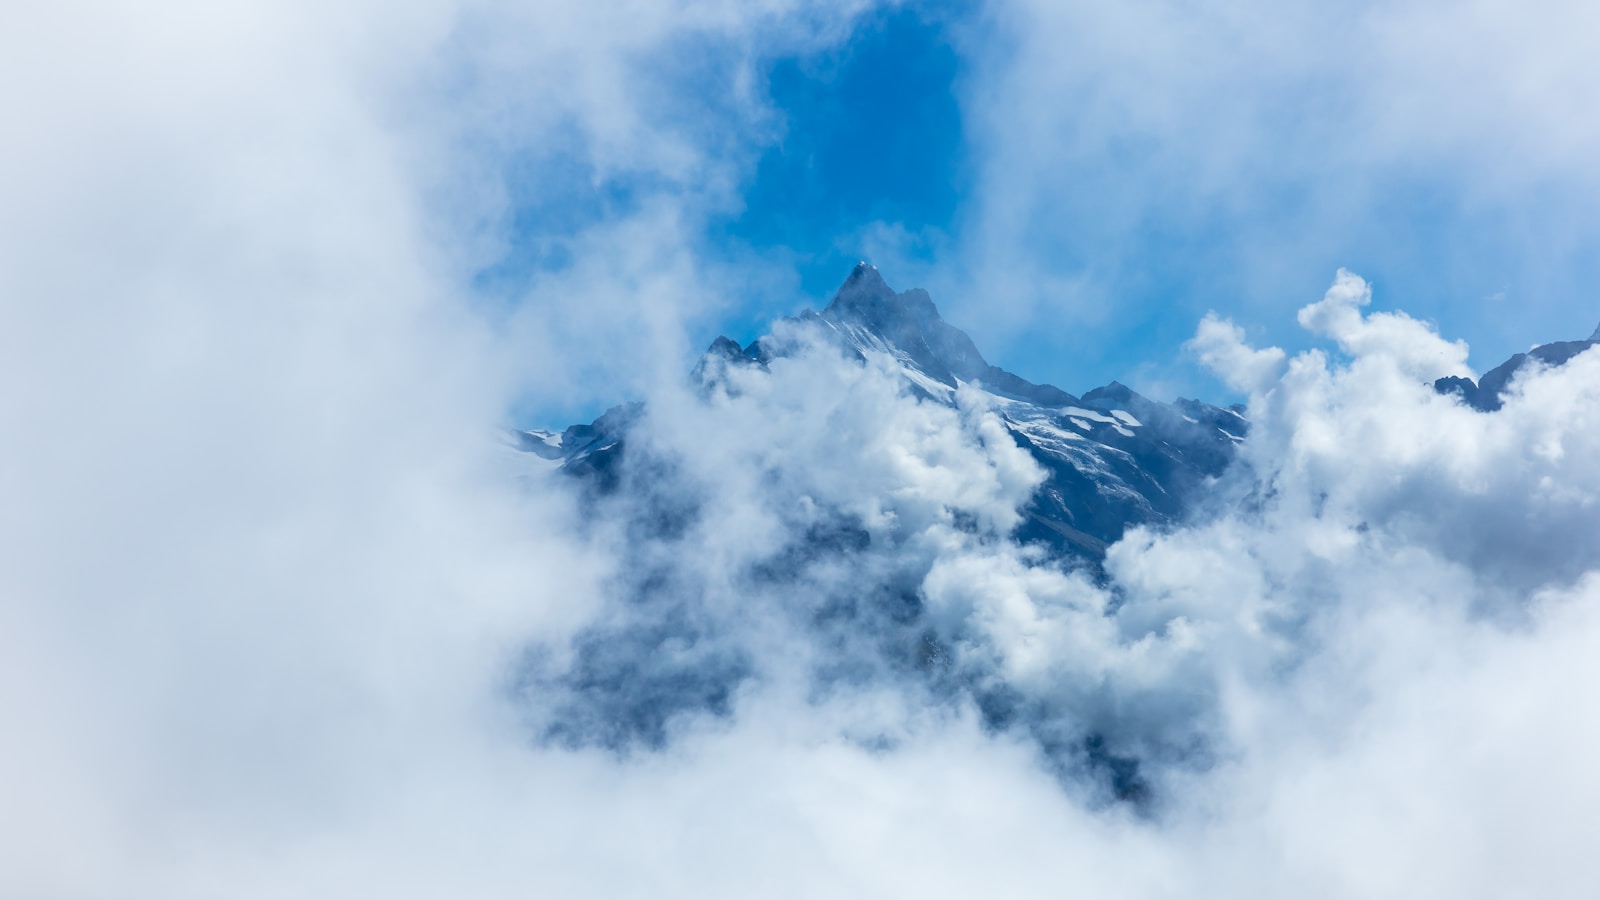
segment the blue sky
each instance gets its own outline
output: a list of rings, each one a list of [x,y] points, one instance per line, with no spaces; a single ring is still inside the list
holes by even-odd
[[[642,198],[664,195],[695,212],[695,251],[706,264],[761,270],[754,287],[725,300],[713,316],[689,317],[689,344],[703,345],[721,331],[748,342],[772,317],[824,302],[856,259],[872,259],[895,287],[927,286],[947,318],[969,331],[993,362],[1078,393],[1115,378],[1157,395],[1227,396],[1180,349],[1208,309],[1235,318],[1258,340],[1297,350],[1308,345],[1292,313],[1320,296],[1342,266],[1374,283],[1376,308],[1403,308],[1470,342],[1480,372],[1534,343],[1585,336],[1600,318],[1597,194],[1594,168],[1570,147],[1574,125],[1560,104],[1528,104],[1507,87],[1525,77],[1512,33],[1491,59],[1472,43],[1493,42],[1496,23],[1467,21],[1455,42],[1359,4],[1299,15],[1246,3],[1233,12],[1260,15],[1259,34],[1239,32],[1229,18],[1143,3],[1126,15],[1046,6],[905,5],[862,12],[823,39],[731,46],[694,38],[650,64],[664,87],[648,95],[663,128],[697,143],[726,182],[714,200],[695,204],[693,184],[568,159],[544,166],[567,174],[519,198],[509,265],[566,265],[564,242],[538,240],[637,212]],[[748,103],[724,101],[740,71]],[[1445,75],[1476,58],[1483,64],[1454,80]],[[1572,88],[1568,107],[1582,105],[1586,89]],[[1521,48],[1535,61],[1548,44]]]
[[[866,18],[846,44],[812,56],[775,59],[767,75],[771,101],[784,122],[779,141],[763,154],[743,198],[743,209],[728,222],[725,239],[765,248],[790,248],[803,291],[824,297],[864,252],[853,236],[864,226],[876,221],[896,222],[911,230],[950,228],[971,185],[955,82],[961,72],[961,59],[937,19],[905,9]]]

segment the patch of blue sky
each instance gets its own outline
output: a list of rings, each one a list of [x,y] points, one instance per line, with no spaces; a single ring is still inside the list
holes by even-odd
[[[1184,358],[1180,348],[1207,309],[1233,317],[1258,341],[1300,350],[1312,341],[1295,325],[1295,309],[1320,297],[1339,267],[1350,268],[1374,283],[1376,308],[1398,308],[1437,322],[1446,337],[1468,339],[1480,371],[1533,343],[1586,336],[1600,317],[1600,254],[1589,253],[1600,233],[1590,194],[1533,175],[1513,189],[1483,190],[1474,182],[1480,172],[1450,157],[1396,161],[1340,151],[1338,130],[1359,100],[1323,75],[1274,88],[1216,128],[1238,127],[1240,133],[1141,133],[1071,92],[1048,97],[1053,119],[1111,132],[1068,142],[1007,239],[1031,271],[1050,277],[1035,285],[1007,286],[1034,296],[988,296],[982,279],[987,176],[1009,134],[975,107],[987,95],[973,86],[1005,51],[972,7],[901,6],[862,17],[847,40],[820,52],[777,45],[751,50],[689,43],[650,63],[653,78],[636,79],[664,129],[687,135],[735,174],[726,194],[701,198],[705,258],[787,271],[793,291],[753,292],[712,327],[746,343],[777,316],[824,301],[884,226],[900,234],[895,263],[910,260],[921,273],[884,269],[890,284],[903,289],[926,277],[948,319],[972,333],[991,362],[1078,393],[1116,378],[1153,393],[1227,399],[1225,390]],[[514,252],[483,272],[479,286],[503,290],[569,264],[572,235],[634,212],[645,199],[695,188],[656,173],[610,170],[542,155],[510,179]],[[731,66],[752,65],[751,96],[729,96]],[[1020,320],[988,314],[1002,304],[1027,310]],[[1227,112],[1228,97],[1201,98]]]
[[[1210,204],[1197,212],[1178,197],[1170,208],[1152,207],[1138,227],[1103,238],[1095,237],[1098,208],[1056,207],[1055,229],[1042,229],[1033,253],[1043,256],[1055,248],[1054,263],[1070,272],[1091,272],[1098,303],[1109,312],[1083,329],[1030,328],[1009,341],[1002,354],[1021,371],[1037,371],[1080,388],[1114,378],[1134,379],[1142,368],[1174,390],[1223,390],[1190,365],[1168,364],[1201,315],[1213,309],[1235,318],[1261,343],[1274,343],[1295,352],[1314,343],[1295,323],[1295,309],[1320,297],[1340,267],[1357,272],[1374,284],[1374,309],[1399,309],[1436,323],[1446,338],[1464,338],[1473,346],[1473,363],[1481,372],[1536,343],[1584,337],[1600,317],[1600,257],[1583,251],[1598,239],[1594,218],[1570,198],[1535,189],[1496,203],[1472,201],[1456,178],[1434,172],[1362,172],[1358,186],[1301,181],[1262,184],[1259,195],[1229,208]]]
[[[892,223],[910,230],[949,227],[971,185],[961,118],[954,86],[960,72],[960,58],[945,36],[941,21],[913,8],[901,8],[864,19],[850,41],[823,54],[775,59],[767,75],[770,97],[782,120],[781,137],[761,156],[739,212],[716,227],[719,238],[766,251],[780,251],[797,272],[801,289],[808,296],[827,297],[860,256],[859,231],[875,222]]]

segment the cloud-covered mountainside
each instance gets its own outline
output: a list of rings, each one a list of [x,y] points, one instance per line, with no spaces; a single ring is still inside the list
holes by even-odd
[[[574,527],[617,559],[601,610],[569,641],[536,642],[517,670],[516,687],[541,740],[572,748],[603,747],[631,757],[668,748],[681,736],[724,733],[766,709],[805,709],[848,742],[891,755],[935,721],[973,716],[994,740],[1021,740],[1069,793],[1094,807],[1119,801],[1156,813],[1258,751],[1266,736],[1341,731],[1406,669],[1446,667],[1427,648],[1459,639],[1533,641],[1551,619],[1588,614],[1600,582],[1600,358],[1589,341],[1544,345],[1472,381],[1465,348],[1401,313],[1363,313],[1371,294],[1361,279],[1343,272],[1323,300],[1301,310],[1301,325],[1336,342],[1339,354],[1249,348],[1234,324],[1205,319],[1190,348],[1251,399],[1248,407],[1154,402],[1115,382],[1077,397],[990,366],[965,334],[943,321],[925,291],[896,293],[863,263],[824,311],[783,320],[748,348],[719,337],[685,384],[563,432],[520,432],[519,444],[583,495]]]

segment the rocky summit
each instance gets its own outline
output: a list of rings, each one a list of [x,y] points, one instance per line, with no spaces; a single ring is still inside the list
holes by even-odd
[[[1223,473],[1248,428],[1241,406],[1220,407],[1184,398],[1170,404],[1154,401],[1115,381],[1077,396],[1052,385],[1035,383],[988,363],[968,335],[943,320],[926,290],[893,291],[874,266],[862,262],[853,270],[824,310],[786,319],[774,332],[792,333],[797,327],[818,333],[858,360],[874,355],[892,359],[910,392],[929,402],[954,405],[957,390],[965,387],[987,393],[1014,440],[1047,472],[1013,537],[1068,558],[1095,563],[1132,526],[1172,524],[1183,515],[1208,482]],[[528,431],[517,434],[521,448],[551,459],[603,492],[615,489],[617,468],[626,451],[628,426],[639,415],[637,405],[615,407],[591,424],[572,426],[562,433]],[[744,347],[726,337],[717,337],[690,376],[703,387],[715,384],[729,365],[765,366],[795,350],[786,337],[771,333]]]

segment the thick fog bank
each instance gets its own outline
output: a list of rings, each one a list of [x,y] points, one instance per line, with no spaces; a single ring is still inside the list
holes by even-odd
[[[857,361],[796,330],[790,356],[732,371],[709,393],[683,380],[692,345],[745,295],[771,290],[799,304],[783,253],[706,246],[780,129],[761,80],[773,59],[816,55],[847,41],[864,3],[359,3],[63,4],[16,10],[0,33],[0,91],[16,123],[0,152],[0,897],[22,898],[873,896],[1565,897],[1591,895],[1592,836],[1600,830],[1600,661],[1600,353],[1518,371],[1492,414],[1432,389],[1436,378],[1472,376],[1467,351],[1345,275],[1299,316],[1319,350],[1247,346],[1243,322],[1204,318],[1188,348],[1249,400],[1250,435],[1203,505],[1173,529],[1134,529],[1091,572],[1054,561],[1011,535],[1042,473],[1004,427],[1000,405],[974,389],[930,403],[881,357]],[[1106,285],[1082,292],[1048,261],[1101,210],[1168,204],[1186,160],[1154,160],[1167,178],[1122,177],[1125,144],[1205,148],[1212,177],[1191,198],[1230,196],[1261,159],[1304,161],[1275,142],[1217,142],[1203,102],[1258,78],[1265,45],[1319,48],[1305,81],[1378,71],[1331,104],[1366,122],[1366,97],[1399,97],[1367,136],[1298,130],[1293,144],[1339,149],[1305,177],[1379,157],[1409,171],[1435,141],[1481,149],[1484,127],[1549,153],[1470,155],[1441,188],[1591,185],[1594,136],[1582,90],[1485,119],[1474,80],[1413,78],[1407,10],[1375,69],[1352,65],[1316,22],[1284,21],[1295,41],[1146,40],[1145,19],[1018,10],[982,55],[971,93],[981,173],[970,238],[947,244],[996,333],[1095,320]],[[504,446],[499,427],[532,409],[558,414],[631,397],[645,402],[616,492],[597,498],[545,459]],[[1539,35],[1567,19],[1522,15],[1505,63],[1538,76],[1512,84],[1592,85],[1576,38],[1551,57]],[[1208,79],[1139,63],[1153,46],[1227,48]],[[1094,194],[1076,218],[1055,219],[1060,199],[1087,184],[1148,186],[1148,199]],[[1491,9],[1456,30],[1480,49],[1504,44]],[[1256,98],[1240,135],[1277,134],[1277,103]],[[1060,148],[1083,137],[1078,158],[1118,162],[1060,169]],[[1104,57],[1062,52],[1069,36],[1099,41]],[[1445,138],[1407,110],[1445,109]],[[1100,114],[1057,103],[1064,84]],[[1237,257],[1283,260],[1273,243]]]

